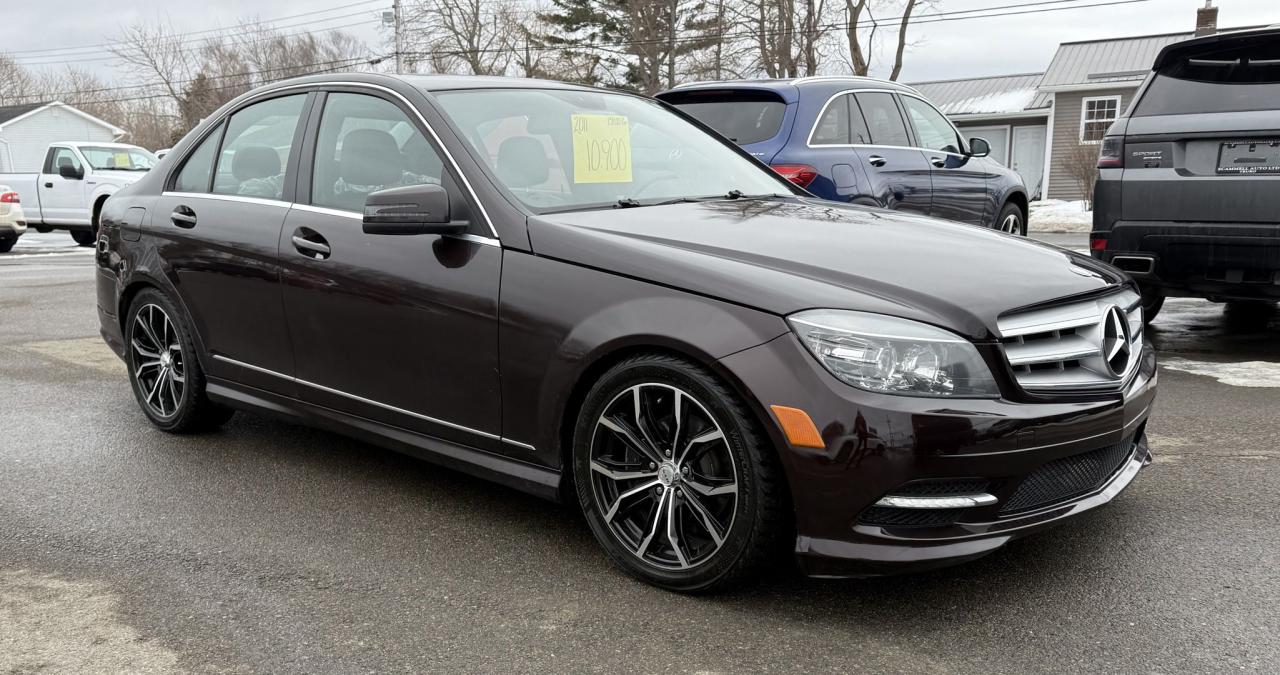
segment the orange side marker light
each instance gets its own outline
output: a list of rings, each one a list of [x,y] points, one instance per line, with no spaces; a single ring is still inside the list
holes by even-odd
[[[813,421],[805,411],[795,408],[776,405],[770,406],[791,446],[825,449],[825,443]]]

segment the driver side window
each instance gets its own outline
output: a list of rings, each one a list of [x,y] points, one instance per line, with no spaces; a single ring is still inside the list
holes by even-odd
[[[389,188],[426,184],[444,185],[443,160],[400,108],[385,99],[364,94],[332,93],[327,97],[319,128],[312,178],[312,203],[317,206],[360,212],[369,193]]]
[[[79,172],[82,168],[82,164],[73,151],[70,148],[58,147],[50,150],[50,159],[45,172],[55,174],[59,172],[61,166],[71,166]]]
[[[920,146],[932,150],[962,155],[963,146],[955,130],[946,118],[929,104],[917,98],[903,95],[901,99],[914,127]]]

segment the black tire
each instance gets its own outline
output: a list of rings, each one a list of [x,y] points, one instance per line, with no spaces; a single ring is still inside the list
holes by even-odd
[[[1141,291],[1144,322],[1149,324],[1156,318],[1164,304],[1166,296],[1163,292],[1158,289],[1143,288]]]
[[[615,563],[633,576],[660,587],[685,593],[709,593],[736,586],[757,575],[785,553],[784,542],[791,529],[784,477],[768,438],[741,400],[706,369],[672,356],[652,354],[630,357],[608,370],[586,394],[574,432],[573,469],[579,503],[595,537]],[[647,446],[655,453],[666,443],[660,466],[648,460],[619,434],[600,424],[606,412],[611,422],[624,421],[647,438],[660,438]],[[596,458],[626,472],[615,460],[619,451],[639,461],[636,466],[651,473],[624,483],[593,466],[593,454],[611,446],[613,450]],[[621,406],[636,407],[626,399],[646,400],[645,424],[631,426]],[[675,415],[658,417],[663,406],[674,408],[673,398],[682,401],[685,429],[673,432]],[[666,514],[673,514],[678,536],[653,537],[668,522]],[[662,551],[679,562],[666,566],[656,559]],[[700,442],[693,439],[717,435],[722,438]],[[634,492],[624,508],[621,495]],[[732,486],[724,482],[727,473],[732,472]],[[635,544],[625,542],[629,531]],[[638,542],[647,527],[649,536]],[[599,428],[607,430],[596,440]]]
[[[0,238],[0,253],[7,253],[12,250],[18,241],[18,237],[12,237],[10,238]]]
[[[205,390],[206,382],[188,326],[173,302],[157,289],[145,289],[134,298],[127,313],[125,326],[126,362],[133,391],[140,407],[154,425],[164,431],[174,433],[187,433],[215,429],[230,419],[235,411],[208,400]],[[169,381],[162,381],[167,367],[173,376]],[[147,359],[147,353],[154,353],[157,359]],[[168,322],[168,328],[160,319],[161,314]]]
[[[70,235],[77,244],[83,247],[91,247],[95,244],[96,240],[95,232],[90,230],[70,230]]]
[[[1026,236],[1027,232],[1027,223],[1026,218],[1021,209],[1016,203],[1010,202],[1006,202],[999,214],[994,224],[994,229],[1019,236]]]
[[[52,232],[52,228],[43,226],[38,226],[35,228],[38,233],[48,233]]]

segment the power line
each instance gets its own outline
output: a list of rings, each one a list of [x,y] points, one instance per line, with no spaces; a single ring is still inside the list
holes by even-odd
[[[180,33],[169,36],[175,40],[182,40],[194,36],[265,25],[273,25],[277,22],[290,20],[349,8],[364,5],[385,3],[386,0],[362,0],[362,1],[271,19],[263,19],[241,23],[234,27],[214,28]],[[97,44],[63,47],[17,50],[4,52],[8,56],[53,52],[76,52],[84,50],[100,49],[116,46],[115,42],[104,42]],[[324,21],[329,19],[321,19],[316,22]],[[44,56],[30,58],[45,58]]]
[[[799,28],[758,31],[754,30],[745,30],[714,35],[700,34],[676,39],[662,38],[605,43],[585,44],[578,47],[571,45],[547,45],[528,47],[533,51],[560,51],[576,49],[595,50],[627,55],[626,48],[649,45],[677,45],[711,39],[721,40],[738,37],[774,37],[790,35],[815,35],[838,29],[847,29],[851,24],[847,21],[818,24],[809,29]],[[1038,2],[993,6],[915,16],[910,25],[991,18],[1151,2],[1154,0],[1107,0],[1090,4],[1074,4],[1090,0],[1042,0]],[[496,47],[462,50],[405,52],[415,56],[460,56],[491,52],[514,51],[506,47]],[[902,21],[903,16],[876,19],[876,24],[892,24]],[[1001,12],[1010,9],[1022,11]],[[975,14],[979,12],[994,12],[987,14]]]
[[[327,61],[288,65],[274,68],[225,74],[206,74],[205,78],[211,80],[225,80],[239,78],[253,78],[263,74],[308,68],[312,66],[324,66],[341,63],[352,65],[363,62],[374,65],[386,57],[364,55]],[[94,93],[117,92],[133,89],[143,90],[165,86],[165,83],[150,83],[146,84],[68,91],[43,93],[21,98],[37,98],[45,101],[71,99],[81,95]],[[138,96],[113,100],[93,100],[88,102],[95,103],[125,101],[139,99],[170,97],[168,93],[145,95],[140,91]],[[185,85],[201,79],[197,76],[173,81],[166,83],[172,86]],[[232,83],[223,88],[239,86],[243,83]]]
[[[350,23],[321,29],[305,29],[292,32],[274,33],[247,40],[242,40],[240,44],[252,44],[276,39],[320,32],[329,32],[366,24],[376,21],[376,19],[368,19],[364,21]],[[120,61],[125,58],[117,54],[113,53],[95,57],[75,57],[71,55],[71,60],[37,61],[15,61],[16,64],[26,67],[56,65],[73,65],[87,62]],[[299,28],[310,25],[368,14],[368,10],[337,16],[281,27],[282,29]],[[182,53],[195,53],[204,48],[204,44],[196,44],[178,51]],[[253,35],[248,31],[228,31],[219,36],[231,38],[237,35]],[[185,42],[184,39],[156,43],[161,48]],[[62,54],[54,58],[65,58]],[[269,29],[264,25],[263,30]]]

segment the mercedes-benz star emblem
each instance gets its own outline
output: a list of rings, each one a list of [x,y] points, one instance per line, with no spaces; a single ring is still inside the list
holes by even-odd
[[[1118,306],[1113,305],[1105,311],[1103,318],[1103,334],[1102,347],[1106,365],[1113,377],[1119,377],[1126,372],[1131,358],[1131,348],[1128,323],[1126,318]]]

